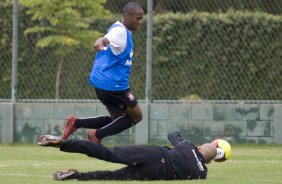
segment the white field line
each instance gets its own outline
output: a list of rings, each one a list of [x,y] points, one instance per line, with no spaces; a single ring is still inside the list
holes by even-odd
[[[258,183],[263,183],[261,184],[270,183],[282,183],[282,181],[273,180],[266,178],[261,179],[261,181],[257,181],[257,179],[250,179],[252,178],[249,179],[250,183],[254,183],[255,180]],[[216,181],[216,180],[225,179],[234,180],[238,181],[238,180],[242,178],[238,177],[234,177],[230,176],[229,178],[229,176],[223,177],[216,176],[212,177],[208,177],[207,180]],[[246,177],[245,179],[244,177],[243,183],[247,181]]]
[[[239,163],[239,164],[243,163],[247,164],[245,163],[256,163],[257,165],[266,164],[266,163],[269,164],[282,164],[282,160],[260,160],[262,161],[254,160],[235,160],[229,159],[231,160],[227,160],[226,162],[235,163]]]
[[[54,166],[59,165],[61,164],[47,163],[35,163],[29,164],[25,163],[19,164],[21,163],[7,164],[0,163],[0,167],[12,167],[17,166],[15,167],[24,166],[28,166],[26,165],[35,166]]]
[[[28,177],[39,177],[46,178],[50,178],[53,176],[49,175],[34,175],[30,174],[16,173],[12,173],[10,174],[0,174],[0,176],[13,176]]]

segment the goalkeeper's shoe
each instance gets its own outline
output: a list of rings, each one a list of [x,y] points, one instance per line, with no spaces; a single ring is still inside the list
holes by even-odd
[[[70,169],[66,171],[55,171],[53,175],[53,179],[56,180],[65,180],[76,179],[75,176],[75,175],[77,172],[77,171],[73,169]]]
[[[39,137],[37,143],[38,145],[43,146],[47,146],[60,147],[62,143],[62,138],[59,136],[47,135],[43,135]]]
[[[67,117],[67,119],[66,126],[65,126],[63,131],[62,138],[64,140],[68,139],[69,136],[75,132],[77,128],[76,128],[74,124],[76,120],[77,119],[79,119],[75,116],[71,115]]]

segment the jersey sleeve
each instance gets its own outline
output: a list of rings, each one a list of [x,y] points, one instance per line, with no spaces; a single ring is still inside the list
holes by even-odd
[[[109,40],[109,44],[108,45],[111,49],[114,54],[116,55],[120,54],[125,50],[127,42],[127,35],[126,30],[125,28],[121,26],[118,26],[113,28],[103,37],[105,37]]]

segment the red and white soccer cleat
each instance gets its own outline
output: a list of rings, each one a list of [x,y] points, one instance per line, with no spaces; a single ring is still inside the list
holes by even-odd
[[[87,133],[87,136],[89,141],[94,142],[98,144],[102,143],[101,142],[101,139],[98,139],[96,136],[96,129],[91,129],[93,130],[89,130]]]
[[[74,125],[74,124],[76,120],[77,119],[79,119],[75,116],[71,115],[67,117],[67,119],[66,126],[65,126],[63,131],[62,138],[64,140],[68,139],[69,136],[75,132],[77,128]]]

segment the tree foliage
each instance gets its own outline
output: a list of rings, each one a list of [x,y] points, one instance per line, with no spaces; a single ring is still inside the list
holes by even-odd
[[[66,56],[70,53],[81,47],[87,48],[91,48],[92,42],[102,34],[98,31],[91,29],[91,24],[94,19],[104,18],[110,15],[110,12],[103,8],[104,0],[98,0],[94,1],[90,0],[81,1],[77,0],[68,1],[70,0],[23,0],[19,2],[28,8],[27,13],[32,16],[32,20],[38,22],[37,24],[25,30],[25,34],[30,34],[35,33],[40,34],[36,44],[36,46],[42,48],[51,47],[60,58],[57,68],[56,76],[55,95],[55,99],[59,99],[61,75],[63,64],[66,59]]]
[[[38,33],[43,33],[44,36],[39,38],[36,45],[39,47],[55,47],[56,51],[59,55],[63,55],[67,54],[74,49],[81,46],[88,48],[91,48],[92,43],[97,37],[102,36],[100,32],[92,29],[90,25],[94,19],[104,18],[110,16],[110,12],[104,9],[103,5],[105,2],[105,0],[82,0],[84,1],[76,0],[71,1],[67,0],[21,0],[20,3],[28,8],[27,13],[31,15],[33,20],[39,23],[25,30],[25,34]]]

